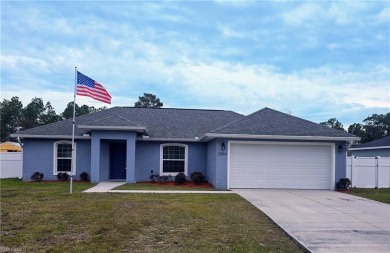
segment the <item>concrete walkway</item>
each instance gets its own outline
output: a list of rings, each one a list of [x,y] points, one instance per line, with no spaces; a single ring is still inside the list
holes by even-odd
[[[166,194],[236,194],[232,191],[208,191],[180,190],[111,190],[119,186],[126,184],[126,182],[100,182],[95,186],[91,188],[84,191],[84,193],[101,193],[105,192],[110,193],[145,193]]]
[[[105,192],[109,192],[110,190],[122,185],[126,184],[126,182],[121,182],[108,181],[104,182],[101,182],[99,183],[95,186],[91,188],[84,191],[82,192],[87,193],[94,193],[101,192],[99,193]]]
[[[390,205],[346,194],[333,191],[321,190],[282,190],[260,189],[238,189],[233,191],[246,199],[268,216],[291,236],[307,249],[312,252],[390,252]]]

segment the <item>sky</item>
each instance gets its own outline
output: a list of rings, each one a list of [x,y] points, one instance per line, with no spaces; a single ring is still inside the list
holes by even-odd
[[[336,118],[346,127],[354,123],[361,123],[368,115],[390,113],[390,1],[148,1],[3,1],[1,7],[1,101],[17,95],[25,107],[35,96],[51,103],[58,114],[64,110],[68,102],[73,101],[75,68],[103,85],[112,96],[112,104],[108,106],[132,106],[144,92],[152,93],[159,97],[166,108],[190,108],[231,110],[246,115],[265,107],[271,108],[315,122]],[[76,104],[98,107],[107,105],[89,98],[77,96]]]

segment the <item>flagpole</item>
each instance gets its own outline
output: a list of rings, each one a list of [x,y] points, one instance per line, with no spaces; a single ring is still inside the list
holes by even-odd
[[[76,96],[77,77],[77,67],[75,67],[75,78],[74,93],[73,110],[72,129],[72,149],[71,160],[71,164],[70,183],[70,194],[72,194],[73,190],[73,174],[74,168],[73,168],[75,163],[74,158],[75,158],[74,154],[74,150],[75,142],[74,144],[75,128],[75,114]]]

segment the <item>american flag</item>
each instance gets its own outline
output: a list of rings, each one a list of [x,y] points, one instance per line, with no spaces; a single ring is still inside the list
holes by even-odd
[[[106,103],[111,104],[111,97],[110,95],[102,85],[98,83],[94,80],[87,76],[77,71],[77,80],[76,95],[85,96],[87,96],[99,101]]]

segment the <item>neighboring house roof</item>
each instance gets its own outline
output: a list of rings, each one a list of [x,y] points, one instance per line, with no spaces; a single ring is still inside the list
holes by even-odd
[[[293,139],[316,140],[359,140],[356,136],[283,113],[267,108],[258,111],[247,116],[242,115],[231,111],[217,110],[185,109],[157,108],[114,107],[105,110],[76,117],[75,138],[91,138],[86,134],[93,130],[131,130],[148,135],[150,140],[199,140],[206,141],[218,137],[264,139]],[[72,134],[72,119],[62,121],[26,130],[12,135],[12,137],[33,138],[69,138]]]
[[[214,130],[206,134],[206,137],[224,137],[222,136],[231,137],[241,137],[253,138],[253,136],[257,136],[260,138],[267,138],[267,136],[272,136],[272,140],[278,138],[283,139],[297,137],[296,139],[311,139],[311,137],[315,137],[315,139],[330,139],[341,139],[345,140],[352,139],[358,139],[357,137],[346,132],[337,130],[293,116],[268,108],[264,108],[236,121]]]
[[[5,142],[0,144],[0,152],[21,152],[22,150],[22,149],[19,143],[13,142]]]
[[[150,136],[150,139],[190,139],[195,140],[195,136],[199,138],[205,133],[228,123],[244,117],[243,115],[231,111],[217,110],[185,109],[159,108],[112,107],[112,108],[76,117],[75,138],[90,138],[82,135],[89,133],[90,129],[113,130],[125,130],[136,130],[139,132],[143,132]],[[65,138],[72,135],[72,118],[66,120],[57,122],[22,131],[12,135],[13,137],[36,138]]]
[[[360,150],[377,149],[390,148],[390,136],[388,136],[386,137],[368,142],[363,144],[359,144],[351,146],[349,150]]]

